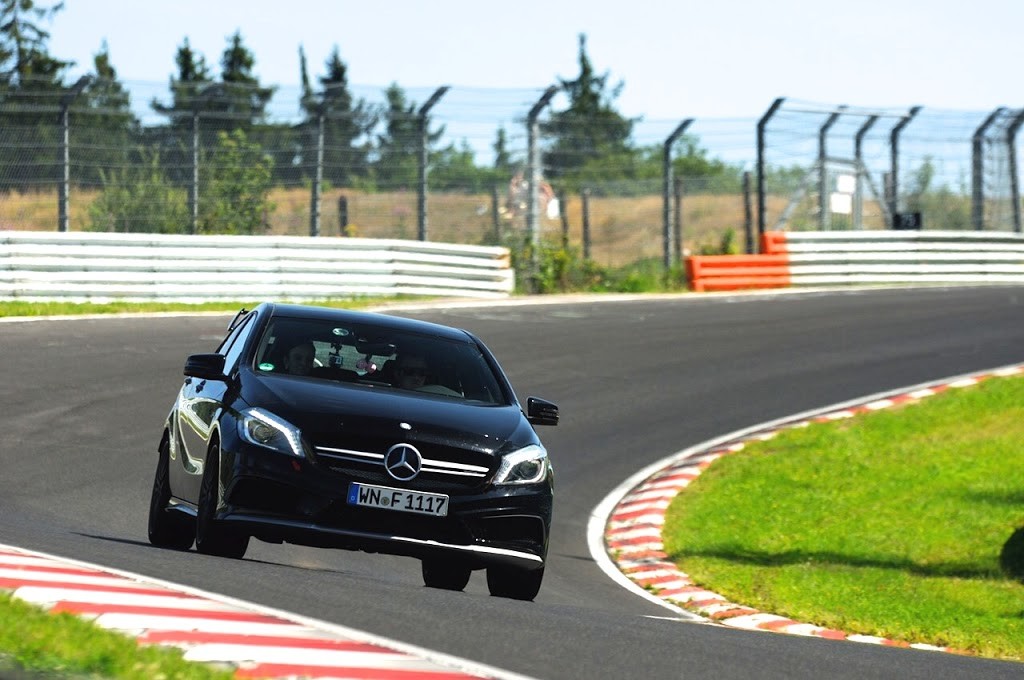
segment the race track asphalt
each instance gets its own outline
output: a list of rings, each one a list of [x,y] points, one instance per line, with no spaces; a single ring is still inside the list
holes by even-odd
[[[544,585],[535,603],[512,602],[488,596],[482,575],[475,574],[464,594],[423,588],[417,562],[401,558],[255,543],[242,562],[156,549],[145,542],[146,513],[160,425],[179,385],[185,354],[212,350],[222,334],[228,315],[54,320],[0,324],[0,348],[5,376],[0,386],[0,542],[136,572],[362,630],[536,678],[852,678],[1021,677],[1021,664],[741,630],[674,620],[670,612],[619,587],[598,568],[587,549],[586,526],[592,509],[620,482],[656,460],[717,435],[796,413],[899,387],[1024,361],[1024,288],[987,288],[826,292],[791,295],[696,296],[599,302],[580,297],[540,305],[498,304],[393,313],[465,327],[480,336],[498,356],[522,399],[533,394],[557,402],[563,411],[559,427],[540,430],[556,466],[556,509],[549,565]]]

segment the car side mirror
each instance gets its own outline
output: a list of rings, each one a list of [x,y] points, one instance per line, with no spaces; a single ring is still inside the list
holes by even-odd
[[[187,357],[183,371],[184,375],[204,379],[221,380],[225,378],[224,374],[225,360],[224,355],[213,353],[206,353],[202,354],[194,354]]]
[[[527,402],[527,418],[530,423],[534,425],[557,425],[559,420],[559,409],[557,405],[548,401],[534,397],[528,397]]]

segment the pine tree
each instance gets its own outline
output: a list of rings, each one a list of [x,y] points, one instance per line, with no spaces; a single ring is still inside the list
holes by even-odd
[[[150,105],[156,111],[169,117],[171,127],[182,133],[191,132],[193,111],[199,103],[199,95],[212,84],[210,73],[203,56],[193,51],[186,36],[176,53],[175,60],[177,75],[170,78],[169,86],[172,100],[170,104],[165,104],[154,98]]]
[[[73,162],[79,169],[75,176],[79,184],[96,184],[100,182],[102,172],[123,168],[132,156],[139,158],[134,148],[140,129],[139,121],[130,110],[130,95],[118,79],[116,71],[112,64],[108,46],[104,40],[99,51],[94,56],[94,72],[91,80],[85,88],[75,106],[76,123],[72,128],[74,145],[72,149]]]
[[[262,87],[254,72],[255,58],[252,52],[243,44],[240,32],[236,31],[229,39],[229,44],[222,55],[221,64],[222,70],[221,74],[222,90],[215,96],[210,98],[210,109],[215,110],[218,122],[215,127],[222,130],[250,129],[254,126],[265,122],[267,105],[274,92],[274,87]]]
[[[632,129],[634,121],[623,117],[611,104],[621,93],[622,83],[606,93],[608,74],[597,76],[586,52],[586,35],[580,34],[579,39],[579,59],[580,73],[575,80],[560,80],[560,86],[570,99],[568,109],[554,113],[543,127],[544,133],[553,140],[544,154],[545,174],[552,179],[561,178],[571,183],[581,180],[585,176],[593,180],[596,173],[602,179],[617,179],[629,175],[629,166],[635,154],[631,144]]]
[[[396,83],[392,83],[385,92],[387,107],[384,114],[385,122],[385,134],[377,136],[377,160],[374,167],[375,175],[381,188],[393,189],[414,187],[418,179],[418,168],[421,139],[416,103],[407,101],[405,91]],[[443,127],[427,134],[428,147],[439,140],[444,131]]]
[[[378,113],[363,100],[354,100],[349,89],[347,68],[336,45],[325,64],[326,74],[318,79],[322,89],[319,93],[314,93],[309,83],[304,52],[300,51],[300,58],[303,96],[301,104],[306,114],[306,126],[310,139],[307,165],[311,176],[313,172],[311,163],[315,161],[315,147],[320,115],[324,114],[324,132],[325,144],[323,178],[335,186],[350,186],[355,178],[366,176],[368,172],[369,136],[378,119]]]
[[[60,166],[57,162],[60,134],[57,118],[60,111],[60,101],[65,92],[64,75],[71,62],[59,60],[49,54],[47,47],[49,33],[38,23],[50,19],[63,6],[59,3],[50,7],[37,7],[32,0],[0,0],[0,190],[15,188],[22,189],[53,185],[60,178]]]
[[[50,19],[64,7],[62,2],[49,7],[36,7],[33,0],[0,0],[0,85],[22,89],[33,89],[33,81],[40,81],[39,85],[60,85],[63,72],[72,63],[55,59],[49,55],[46,45],[50,34],[36,22]]]

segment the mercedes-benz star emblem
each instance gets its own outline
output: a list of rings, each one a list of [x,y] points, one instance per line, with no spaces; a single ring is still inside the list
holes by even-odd
[[[410,481],[419,474],[422,464],[422,456],[416,448],[409,444],[401,443],[391,447],[385,455],[384,464],[389,475],[398,481]]]

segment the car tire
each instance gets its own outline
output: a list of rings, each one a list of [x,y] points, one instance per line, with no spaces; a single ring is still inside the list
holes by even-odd
[[[201,485],[197,513],[195,536],[196,549],[202,553],[226,558],[239,559],[243,557],[247,549],[250,538],[248,535],[232,531],[215,518],[220,496],[219,479],[219,456],[218,446],[215,441],[208,452]]]
[[[533,600],[539,592],[544,574],[544,568],[528,570],[511,567],[492,566],[487,568],[487,583],[490,594],[494,596],[529,601]]]
[[[441,559],[424,559],[421,563],[422,578],[426,587],[457,591],[462,591],[468,583],[471,575],[471,569],[458,561]]]
[[[169,511],[168,508],[171,495],[169,481],[169,444],[166,438],[161,442],[158,451],[158,461],[152,489],[148,521],[148,537],[151,544],[157,547],[179,550],[188,550],[192,545],[195,534],[194,523],[190,517],[181,513]]]

